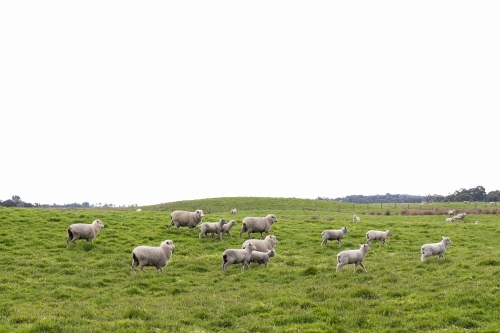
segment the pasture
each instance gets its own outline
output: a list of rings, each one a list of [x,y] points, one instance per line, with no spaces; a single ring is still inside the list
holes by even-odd
[[[465,207],[460,203],[432,204],[428,214],[422,212],[421,205],[391,204],[357,205],[313,200],[277,198],[217,198],[141,207],[141,212],[128,208],[55,210],[47,209],[0,208],[0,295],[0,332],[344,332],[498,332],[500,320],[500,214],[488,207]],[[240,273],[241,265],[230,265],[225,276],[221,271],[221,254],[227,248],[240,248],[247,235],[238,236],[244,216],[263,216],[274,213],[278,220],[270,230],[280,241],[268,268],[251,263],[251,268]],[[204,209],[203,222],[235,219],[237,224],[223,240],[198,238],[199,227],[195,232],[167,227],[172,209]],[[138,245],[158,246],[165,239],[172,239],[176,248],[162,275],[152,267],[131,274],[131,250]],[[358,249],[369,229],[392,230],[387,246],[380,247],[374,241],[364,261],[368,274],[349,264],[336,273],[336,254],[345,249]],[[79,239],[78,246],[66,247],[67,227],[73,223],[90,223],[95,219],[101,219],[105,226],[91,245]],[[441,241],[441,236],[449,236],[453,242],[440,261],[435,255],[420,263],[420,245]],[[321,232],[326,229],[339,229],[346,225],[350,231],[344,238],[340,250],[335,241],[321,247]],[[444,223],[447,208],[468,210],[466,222]],[[352,222],[353,213],[361,218],[361,222]],[[235,216],[229,213],[235,206],[239,210]]]

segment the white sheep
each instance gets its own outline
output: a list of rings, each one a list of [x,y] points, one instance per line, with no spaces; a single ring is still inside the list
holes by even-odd
[[[171,222],[168,226],[169,229],[174,224],[180,232],[180,227],[188,227],[192,231],[203,219],[204,215],[202,210],[197,210],[194,212],[190,212],[186,211],[176,210],[171,213]]]
[[[496,202],[490,202],[490,205],[496,205]]]
[[[243,272],[245,268],[250,268],[249,266],[251,254],[256,248],[253,243],[249,243],[244,249],[228,249],[223,252],[222,257],[223,261],[222,266],[222,273],[226,273],[228,265],[233,264],[241,263],[242,265],[241,272]]]
[[[230,231],[235,224],[236,226],[236,221],[234,220],[232,220],[222,226],[221,235],[223,236],[226,232],[232,239],[232,234],[231,236]],[[212,236],[213,238],[213,233]]]
[[[375,240],[379,240],[379,246],[380,248],[383,242],[387,247],[387,245],[386,241],[389,236],[392,236],[392,231],[390,230],[383,231],[373,230],[369,230],[366,234],[366,244],[370,245],[371,241]]]
[[[349,229],[345,226],[340,229],[336,230],[324,230],[321,234],[322,238],[322,242],[321,245],[326,245],[328,241],[333,240],[337,240],[338,242],[338,247],[341,247],[342,239],[344,238],[345,234],[349,233]]]
[[[70,225],[67,230],[68,234],[67,243],[67,248],[70,242],[71,242],[77,245],[76,240],[81,239],[85,239],[89,242],[92,242],[99,232],[101,228],[104,228],[104,225],[102,221],[97,219],[90,224],[78,223]]]
[[[234,207],[231,211],[231,214],[234,215],[237,213],[237,209],[235,208]]]
[[[263,231],[269,235],[269,231],[273,223],[277,222],[276,216],[273,214],[269,214],[265,217],[244,217],[242,224],[242,228],[240,232],[240,238],[243,232],[247,232],[250,239],[251,233],[255,233],[260,232],[262,238]]]
[[[354,271],[355,273],[357,268],[359,264],[363,268],[366,273],[367,271],[363,263],[366,253],[370,250],[370,246],[367,244],[360,244],[360,250],[347,250],[340,252],[337,256],[337,261],[338,263],[336,269],[337,273],[344,266],[348,264],[354,264]]]
[[[156,267],[156,272],[163,272],[163,268],[168,262],[171,257],[175,247],[172,240],[166,240],[161,243],[159,247],[145,246],[137,246],[132,252],[133,261],[132,262],[131,273],[135,273],[135,268],[138,266],[145,273],[147,272],[142,268],[145,266],[152,266]]]
[[[252,250],[250,261],[256,263],[257,263],[259,267],[261,264],[265,264],[265,266],[267,269],[270,258],[275,256],[275,251],[273,250],[268,250],[267,252],[253,251]]]
[[[360,222],[360,218],[356,215],[353,215],[353,222]]]
[[[470,201],[464,201],[464,204],[470,204]]]
[[[445,222],[452,223],[455,221],[455,217],[450,217],[452,218],[447,218],[446,217]]]
[[[466,215],[465,211],[464,213],[457,214],[458,219],[462,220],[465,219]]]
[[[442,236],[442,241],[438,243],[424,244],[421,248],[421,261],[424,262],[426,257],[428,257],[434,255],[438,255],[438,259],[440,259],[444,257],[444,252],[445,252],[448,245],[452,244],[452,243],[449,237]]]
[[[249,239],[245,241],[242,245],[242,248],[245,248],[249,243],[253,243],[256,248],[256,251],[263,252],[267,252],[267,251],[275,248],[278,243],[276,236],[272,235],[267,235],[264,240],[258,239]]]
[[[454,215],[455,214],[455,210],[448,210],[448,215]]]
[[[139,208],[135,211],[140,212],[143,210]]]
[[[207,234],[211,232],[212,236],[217,233],[219,239],[222,240],[222,228],[227,222],[225,219],[221,218],[219,222],[204,222],[198,225],[199,228],[200,226],[201,232],[199,233],[199,237],[201,240],[204,234],[206,238],[208,238]]]

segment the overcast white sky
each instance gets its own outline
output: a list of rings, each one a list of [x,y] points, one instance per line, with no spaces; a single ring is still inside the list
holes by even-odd
[[[133,1],[32,1],[4,0],[0,2],[0,153],[0,199],[6,200],[17,194],[26,202],[67,204],[77,202],[148,205],[181,200],[241,196],[315,198],[319,196],[336,197],[358,194],[447,194],[461,188],[484,186],[487,192],[500,189],[499,167],[500,51],[500,1]]]

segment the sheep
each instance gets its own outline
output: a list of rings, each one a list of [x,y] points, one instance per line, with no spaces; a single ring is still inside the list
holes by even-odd
[[[276,216],[273,214],[269,214],[265,217],[244,217],[242,224],[242,228],[239,236],[241,237],[242,233],[247,232],[250,239],[251,233],[255,233],[260,232],[262,238],[263,231],[269,235],[269,231],[273,223],[277,222]]]
[[[455,210],[448,210],[448,215],[454,215],[455,214]]]
[[[242,248],[244,248],[250,243],[254,244],[255,248],[256,246],[256,251],[263,252],[267,252],[267,251],[275,248],[278,243],[276,236],[272,235],[267,235],[264,240],[258,239],[249,239],[245,241],[242,245]]]
[[[237,213],[237,209],[235,208],[234,207],[231,211],[231,214],[234,215]]]
[[[450,217],[452,218],[447,218],[446,217],[445,222],[453,223],[455,221],[455,217]]]
[[[230,233],[231,228],[235,225],[236,225],[236,221],[234,220],[232,220],[222,226],[221,234],[221,238],[226,232],[232,239],[232,235]],[[213,234],[212,235],[213,237]]]
[[[156,271],[163,273],[163,268],[168,262],[171,257],[175,247],[172,240],[166,240],[161,243],[159,247],[145,246],[138,246],[132,251],[132,255],[133,259],[131,269],[131,273],[135,275],[135,268],[138,266],[145,273],[147,272],[142,268],[145,266],[152,266],[156,267]]]
[[[490,205],[496,205],[496,202],[490,202]]]
[[[228,249],[223,252],[222,257],[223,261],[222,266],[222,273],[226,273],[228,265],[233,264],[242,263],[241,273],[246,268],[250,268],[249,265],[252,251],[256,250],[256,246],[252,243],[250,243],[243,249]]]
[[[348,228],[345,226],[338,230],[325,230],[321,233],[322,239],[323,240],[321,244],[322,245],[326,245],[328,240],[337,240],[338,242],[338,247],[341,247],[342,239],[344,238],[345,234],[349,232]]]
[[[97,219],[90,224],[85,224],[81,223],[71,224],[67,230],[68,234],[67,243],[67,248],[70,242],[71,242],[77,245],[76,240],[81,239],[85,239],[89,242],[92,242],[99,232],[101,228],[104,228],[104,225],[102,221]]]
[[[201,240],[204,234],[206,238],[208,238],[207,234],[211,232],[212,236],[216,233],[217,233],[219,239],[222,240],[222,233],[221,233],[223,225],[224,225],[228,222],[225,219],[221,218],[219,222],[204,222],[198,225],[199,228],[200,226],[201,232],[199,233],[199,237]]]
[[[462,220],[465,219],[466,215],[465,211],[464,213],[458,214],[457,215],[459,218],[460,219]]]
[[[174,224],[180,232],[180,227],[188,227],[192,232],[196,226],[201,222],[204,215],[202,210],[197,210],[194,212],[176,210],[171,213],[171,222],[168,226],[169,229]]]
[[[370,245],[371,241],[375,240],[379,240],[379,246],[380,248],[383,242],[387,247],[387,245],[386,241],[389,236],[392,236],[392,232],[391,230],[381,231],[373,230],[369,230],[366,234],[366,244]]]
[[[360,218],[358,216],[354,215],[353,216],[353,222],[360,222]]]
[[[438,243],[424,244],[421,248],[421,262],[424,262],[426,257],[428,257],[434,255],[438,255],[438,259],[440,259],[444,257],[444,252],[445,252],[448,245],[452,244],[452,243],[449,237],[442,236],[442,241]]]
[[[275,256],[275,251],[271,249],[266,252],[254,251],[252,251],[250,259],[250,263],[253,262],[257,263],[259,267],[261,264],[265,264],[265,266],[267,269],[270,258]]]
[[[140,212],[143,210],[139,208],[135,211]]]
[[[341,252],[337,254],[337,261],[338,263],[336,269],[337,273],[344,266],[348,264],[355,264],[354,269],[354,273],[359,265],[364,269],[365,274],[367,271],[363,263],[363,261],[367,252],[370,251],[370,246],[367,244],[360,244],[360,250],[346,250]]]
[[[478,221],[474,221],[476,222],[473,224],[477,225],[478,223]]]
[[[466,204],[470,204],[470,201],[465,201],[462,203]]]

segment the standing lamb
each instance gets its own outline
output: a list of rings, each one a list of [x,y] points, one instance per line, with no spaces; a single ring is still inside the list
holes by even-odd
[[[243,232],[248,232],[248,236],[250,239],[251,233],[255,233],[260,232],[262,238],[263,231],[269,235],[269,231],[273,223],[277,222],[276,216],[273,214],[269,214],[265,217],[244,217],[242,224],[242,228],[240,232],[240,238]]]
[[[379,240],[379,246],[380,248],[383,242],[387,247],[387,245],[386,241],[389,236],[392,236],[392,232],[391,230],[381,231],[373,230],[369,230],[366,234],[366,244],[370,245],[371,241],[375,240]]]
[[[275,251],[273,250],[268,250],[267,252],[253,251],[252,251],[251,255],[250,262],[254,262],[258,264],[259,267],[261,264],[265,264],[265,266],[267,269],[270,258],[275,256]]]
[[[342,239],[344,238],[345,234],[349,232],[348,228],[345,226],[338,230],[325,230],[321,233],[322,239],[323,240],[321,244],[322,245],[326,245],[328,240],[337,240],[338,242],[338,247],[341,247]]]
[[[421,248],[421,261],[424,262],[426,257],[432,256],[434,255],[438,255],[438,259],[440,259],[444,257],[444,252],[445,252],[448,245],[452,244],[452,243],[449,237],[442,236],[442,241],[438,243],[424,244]]]
[[[234,215],[237,213],[237,209],[235,208],[234,207],[231,211],[231,214]]]
[[[194,212],[176,210],[171,213],[171,222],[168,226],[169,229],[173,224],[180,232],[180,227],[188,227],[192,232],[196,226],[201,222],[204,215],[202,210],[197,210]]]
[[[232,235],[230,233],[231,228],[235,225],[236,225],[236,221],[234,220],[232,220],[228,223],[223,225],[222,228],[221,233],[222,237],[226,232],[232,239]],[[212,235],[213,237],[213,234]]]
[[[143,246],[139,246],[135,248],[132,252],[133,261],[132,262],[131,273],[135,273],[135,268],[138,266],[145,273],[147,272],[142,268],[145,266],[152,266],[156,267],[156,272],[162,272],[163,267],[167,264],[175,248],[172,240],[166,240],[161,243],[159,247]]]
[[[353,215],[353,222],[360,222],[360,218],[356,215]]]
[[[455,221],[455,217],[450,217],[452,218],[447,218],[446,217],[445,222],[452,223]]]
[[[222,229],[223,225],[227,224],[227,222],[225,219],[221,218],[219,222],[204,222],[198,225],[200,227],[201,231],[199,235],[200,240],[204,234],[206,238],[208,238],[207,233],[211,233],[212,237],[215,233],[217,234],[219,239],[222,240]]]
[[[256,250],[255,244],[250,243],[243,249],[228,249],[223,252],[222,257],[223,261],[222,268],[222,273],[226,273],[228,265],[233,264],[242,263],[241,273],[244,271],[245,267],[250,268],[249,265],[252,251]]]
[[[360,250],[347,250],[340,252],[337,256],[337,261],[338,263],[336,269],[337,273],[344,266],[348,264],[355,264],[354,269],[355,273],[357,268],[359,264],[363,268],[366,273],[367,271],[363,263],[366,253],[370,250],[370,246],[367,244],[360,244]]]
[[[76,240],[81,239],[85,239],[89,242],[92,242],[99,232],[101,228],[104,228],[104,225],[102,221],[96,218],[91,224],[87,224],[79,223],[70,225],[67,230],[68,234],[67,243],[67,248],[70,242],[71,242],[77,245]]]
[[[276,236],[272,235],[267,235],[264,240],[256,239],[249,239],[245,241],[242,245],[242,248],[245,248],[249,243],[253,243],[256,248],[255,252],[256,251],[263,252],[267,252],[267,251],[275,248],[278,243]]]

